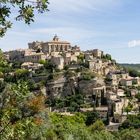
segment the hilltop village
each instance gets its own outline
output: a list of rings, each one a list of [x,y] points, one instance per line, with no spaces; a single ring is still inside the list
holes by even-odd
[[[13,63],[21,70],[28,73],[28,77],[35,83],[39,83],[41,88],[34,88],[33,90],[35,94],[40,90],[47,98],[46,104],[50,112],[58,112],[62,114],[69,115],[73,115],[74,112],[81,112],[96,111],[99,113],[99,117],[103,120],[107,120],[109,125],[111,125],[111,130],[113,125],[114,127],[118,125],[126,120],[128,114],[138,114],[140,110],[139,104],[140,100],[139,96],[140,84],[140,78],[135,76],[130,76],[128,71],[127,71],[113,60],[110,54],[106,54],[102,51],[98,49],[94,49],[85,51],[81,51],[79,46],[72,46],[70,42],[60,40],[56,34],[52,40],[53,41],[43,42],[37,42],[28,43],[28,49],[20,49],[4,52],[5,57],[9,62]],[[7,74],[13,76],[17,73],[12,72]]]

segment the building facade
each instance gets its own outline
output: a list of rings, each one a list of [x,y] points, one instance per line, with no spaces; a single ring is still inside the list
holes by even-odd
[[[58,35],[55,35],[52,41],[46,42],[36,42],[28,43],[29,48],[32,49],[39,49],[44,53],[59,52],[66,52],[70,50],[71,50],[71,44],[69,42],[65,41],[60,41],[58,37],[56,36]]]

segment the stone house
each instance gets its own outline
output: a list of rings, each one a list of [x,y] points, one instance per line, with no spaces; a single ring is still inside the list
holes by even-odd
[[[106,87],[104,86],[99,86],[101,87],[97,87],[93,88],[93,91],[92,96],[93,100],[97,107],[101,107],[102,105],[106,105],[106,100],[105,102],[106,98]]]
[[[108,73],[107,78],[114,80],[117,80],[117,75],[114,73],[110,73],[112,72]]]
[[[129,77],[129,73],[123,72],[121,74],[121,78],[123,78],[124,79]]]
[[[132,79],[131,78],[127,79],[129,78],[125,79],[121,79],[120,81],[120,84],[123,86],[132,86]]]
[[[76,56],[79,56],[81,51],[80,48],[80,46],[79,48],[76,44],[74,47],[71,47],[71,53]]]
[[[96,107],[95,109],[99,114],[100,119],[106,119],[108,112],[108,106],[103,106],[99,107]]]
[[[125,97],[125,93],[124,95],[125,91],[122,89],[117,89],[116,92],[117,96],[121,98]]]
[[[19,49],[15,50],[7,52],[7,53],[9,56],[9,61],[13,62],[11,61],[26,62],[31,62],[36,63],[40,61],[41,60],[45,60],[46,59],[46,55],[43,55],[45,54],[41,52],[37,53],[36,52],[35,50],[31,49]]]
[[[46,92],[49,97],[59,97],[59,98],[63,96],[63,92],[66,81],[67,80],[63,77],[60,77],[60,78],[56,80],[51,82],[47,82],[46,87]]]
[[[93,59],[95,60],[89,60],[88,62],[90,71],[91,70],[93,70],[97,72],[98,73],[100,73],[102,70],[102,60],[98,59]]]
[[[80,55],[80,51],[72,51],[72,54],[77,57],[78,56]]]
[[[77,62],[78,61],[77,56],[73,55],[71,55],[71,62]]]
[[[71,57],[72,53],[70,52],[66,52],[65,54],[64,52],[64,57]]]
[[[134,77],[136,78],[132,78],[132,84],[140,85],[140,78],[138,77]]]
[[[115,76],[118,80],[123,79],[129,78],[129,74],[124,71],[116,70],[113,71],[112,72],[111,70],[110,75],[114,76],[112,75],[116,75]]]
[[[74,55],[70,53],[66,53],[64,57],[64,61],[65,65],[71,64],[71,62],[75,62],[76,63],[78,61],[77,56]]]
[[[61,55],[57,55],[59,56],[53,57],[51,58],[51,62],[55,64],[56,65],[58,69],[62,70],[64,67],[64,59]]]
[[[51,52],[50,55],[48,55],[51,59],[51,57],[55,57],[61,54],[60,53],[60,52]]]
[[[122,115],[124,108],[127,107],[129,100],[125,98],[121,98],[120,100],[114,102],[115,106],[114,107],[114,113],[116,113]]]
[[[18,50],[8,51],[10,52],[5,52],[8,56],[9,61],[13,62],[14,61],[24,62],[24,56],[26,52],[26,50],[22,49],[16,49]]]
[[[101,58],[103,54],[103,51],[102,51],[98,49],[94,49],[93,51],[93,55],[94,57],[98,57]]]
[[[131,96],[135,97],[138,93],[138,90],[136,89],[131,89],[130,92]]]
[[[117,100],[117,94],[116,93],[111,91],[107,91],[106,95],[108,100],[112,100],[113,101]]]
[[[65,65],[69,65],[71,62],[71,57],[65,57],[64,59],[64,63]]]
[[[80,47],[76,45],[72,47],[71,46],[71,50],[74,52],[80,52]]]
[[[69,95],[75,94],[75,89],[77,85],[76,85],[74,80],[73,79],[69,80],[68,81],[65,77],[61,76],[59,78],[54,80],[48,81],[47,80],[46,87],[46,92],[49,97],[55,97],[59,98],[61,97],[65,97]]]
[[[30,62],[37,63],[41,60],[46,60],[46,55],[43,54],[45,53],[33,53],[29,54],[27,56],[27,53],[24,57],[24,62]]]
[[[104,67],[103,70],[103,75],[107,76],[106,75],[110,72],[110,70],[108,67]]]
[[[107,81],[107,84],[115,86],[119,85],[118,84],[118,82],[117,75],[113,73],[108,73],[107,76],[108,80],[109,79],[111,80]]]
[[[41,68],[42,66],[43,68],[43,64],[36,63],[28,62],[24,62],[21,66],[21,68],[26,69],[36,70]]]
[[[86,53],[84,54],[85,56],[85,61],[92,60],[93,60],[93,54],[91,53]]]

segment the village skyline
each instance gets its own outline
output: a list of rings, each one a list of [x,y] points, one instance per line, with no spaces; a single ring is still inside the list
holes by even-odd
[[[48,9],[51,11],[45,13],[41,16],[36,14],[35,22],[28,26],[21,22],[14,21],[14,11],[11,18],[13,22],[13,27],[7,33],[0,41],[0,45],[3,51],[5,51],[20,48],[27,48],[27,43],[38,40],[39,41],[47,41],[51,38],[56,34],[64,40],[67,40],[81,47],[81,50],[92,49],[97,48],[111,54],[119,63],[139,63],[140,61],[139,54],[137,53],[140,49],[139,27],[140,20],[138,19],[140,11],[138,6],[140,2],[136,0],[132,1],[128,0],[120,1],[122,0],[106,0],[102,1],[98,0],[98,1],[87,0],[87,3],[83,0],[76,2],[73,0],[68,0],[66,4],[64,0],[57,1],[55,0],[51,0]]]

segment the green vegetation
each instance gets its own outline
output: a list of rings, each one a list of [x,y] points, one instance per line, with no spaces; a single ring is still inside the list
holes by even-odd
[[[132,102],[131,104],[129,101],[128,106],[124,109],[125,113],[126,111],[128,115],[129,111],[130,113],[133,108]]]
[[[119,64],[123,67],[124,67],[125,70],[129,72],[130,76],[135,77],[140,77],[140,64]]]
[[[136,115],[128,115],[126,120],[123,122],[119,128],[122,129],[133,128],[137,129],[140,128],[140,114]]]
[[[140,133],[133,129],[125,129],[118,132],[112,132],[114,133],[108,132],[105,128],[105,127],[101,120],[97,120],[96,122],[89,126],[86,126],[85,124],[86,116],[85,116],[80,113],[78,113],[73,116],[65,116],[57,114],[53,113],[55,114],[50,114],[51,124],[51,130],[47,131],[47,138],[49,138],[51,140],[57,139],[62,140],[66,140],[68,139],[73,140],[71,139],[78,140],[139,140],[140,138]]]
[[[90,80],[96,77],[95,73],[91,72],[82,72],[81,75],[80,79],[83,80]]]
[[[119,64],[122,66],[126,68],[127,69],[134,69],[138,71],[140,71],[140,64]]]
[[[112,58],[110,54],[106,54],[102,56],[102,59],[108,60],[112,60]]]
[[[60,99],[56,98],[48,98],[46,102],[48,105],[49,106],[54,107],[58,109],[65,108],[67,108],[67,111],[72,112],[79,111],[80,107],[84,102],[84,96],[82,94],[78,93],[74,94],[76,95],[67,96],[63,98]]]
[[[139,103],[140,101],[140,93],[138,92],[139,93],[135,96],[138,100]]]
[[[47,80],[39,80],[39,82],[36,82],[32,79],[36,77],[30,77],[31,72],[25,69],[21,69],[21,63],[15,62],[11,64],[5,59],[3,54],[4,53],[0,52],[0,140],[140,140],[140,133],[136,130],[140,128],[140,115],[128,115],[127,120],[120,126],[120,130],[117,132],[110,132],[106,129],[107,119],[102,120],[99,114],[96,110],[92,111],[84,112],[79,112],[81,108],[87,107],[93,107],[93,105],[84,103],[85,95],[78,90],[78,88],[69,86],[71,91],[72,91],[72,95],[67,95],[66,97],[58,98],[50,96],[46,98],[41,89],[45,85],[47,81],[56,79],[64,75],[70,83],[77,75],[77,71],[70,71],[67,65],[64,70],[60,71],[49,61],[41,61],[39,62],[45,66],[39,69],[34,72],[38,77],[44,74],[46,79]],[[81,75],[81,79],[78,80],[90,80],[95,77],[96,77],[95,73],[89,71],[84,67],[80,68]],[[71,112],[71,114],[63,115],[60,113],[50,113],[46,107],[53,107],[58,110],[67,111]],[[126,112],[132,111],[133,106],[130,102],[125,109]],[[80,56],[79,59],[83,60],[83,56]],[[135,96],[139,99],[139,93]],[[81,64],[83,67],[83,62]],[[110,79],[106,79],[107,81]]]
[[[6,85],[5,90],[4,89],[2,93],[1,91],[1,100],[2,100],[0,108],[0,121],[1,119],[0,126],[0,139],[3,140],[7,140],[7,139],[11,140],[16,138],[17,139],[25,140],[26,139],[37,139],[43,137],[44,134],[46,130],[47,116],[44,105],[44,97],[41,95],[36,96],[30,93],[26,82],[19,82],[16,84],[11,84]]]
[[[81,63],[84,61],[84,57],[85,57],[83,53],[79,53],[81,54],[77,57],[80,64]]]

